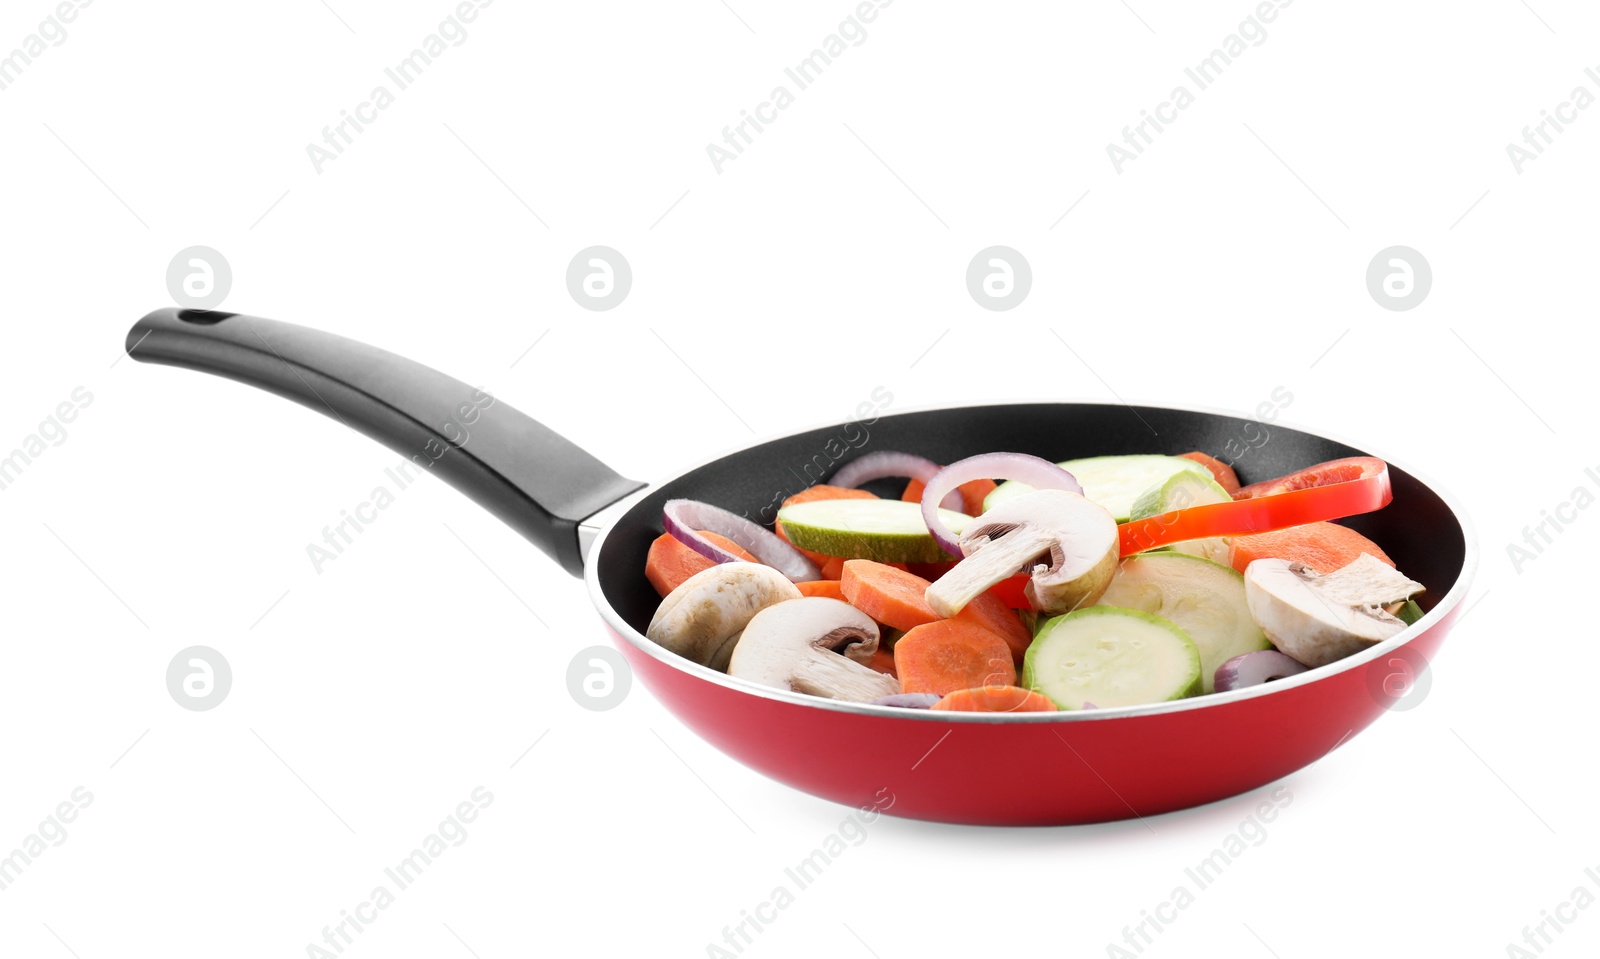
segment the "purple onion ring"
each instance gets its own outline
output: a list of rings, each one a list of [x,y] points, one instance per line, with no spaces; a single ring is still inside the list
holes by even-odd
[[[1056,464],[1032,455],[1012,452],[994,452],[969,457],[946,466],[926,482],[921,507],[923,518],[936,541],[945,552],[958,559],[963,557],[958,541],[939,518],[936,506],[949,492],[968,482],[979,479],[1017,480],[1039,489],[1059,489],[1082,495],[1083,489],[1072,474]]]
[[[876,451],[857,458],[845,465],[827,481],[829,485],[853,489],[875,479],[890,477],[904,477],[920,481],[925,485],[940,471],[940,466],[932,460],[913,454],[896,451]],[[952,490],[943,500],[940,507],[956,511],[963,511],[964,502],[958,490]]]
[[[753,555],[763,563],[776,569],[793,582],[815,581],[822,578],[819,569],[805,556],[770,530],[727,510],[699,501],[674,498],[665,504],[663,511],[666,532],[702,556],[719,564],[743,560],[708,540],[698,532],[704,530],[726,537]]]
[[[1216,691],[1221,692],[1263,684],[1271,680],[1281,679],[1307,671],[1307,667],[1278,650],[1259,650],[1231,658],[1218,666],[1214,676]]]

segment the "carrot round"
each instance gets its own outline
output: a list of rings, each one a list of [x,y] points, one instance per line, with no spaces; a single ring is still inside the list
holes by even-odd
[[[897,676],[896,667],[892,651],[886,647],[880,646],[871,660],[867,665],[872,669],[890,676]]]
[[[1179,454],[1181,458],[1189,459],[1206,467],[1210,472],[1215,480],[1225,491],[1231,495],[1237,492],[1241,486],[1235,471],[1231,466],[1203,452],[1196,451],[1187,453]]]
[[[977,479],[961,485],[957,489],[961,496],[963,503],[962,511],[971,516],[976,516],[982,513],[984,508],[983,504],[988,495],[996,489],[998,484],[988,479]],[[921,480],[911,479],[900,499],[910,502],[920,502],[926,485]]]
[[[1255,559],[1273,558],[1302,563],[1320,574],[1333,572],[1367,553],[1391,567],[1396,565],[1377,544],[1351,528],[1328,522],[1317,522],[1275,531],[1230,537],[1230,563],[1240,573]]]
[[[907,571],[883,563],[854,559],[842,562],[840,580],[841,588],[848,602],[874,619],[895,629],[907,630],[942,619],[926,602],[924,594],[930,582]]]
[[[977,596],[962,609],[955,619],[969,622],[987,629],[1003,638],[1010,649],[1014,664],[1020,666],[1033,638],[1031,631],[1023,624],[1018,614],[991,589]]]
[[[1051,712],[1059,710],[1052,700],[1038,692],[1011,685],[992,685],[951,691],[930,708],[945,711],[990,712]]]
[[[912,628],[894,646],[894,661],[903,692],[924,692],[944,696],[957,690],[994,685],[1013,685],[1017,678],[1010,649],[1004,639],[987,629],[962,620],[942,620]]]
[[[647,556],[645,575],[661,596],[665,596],[688,578],[716,564],[669,534],[664,533],[651,543]],[[732,541],[716,533],[700,531],[705,538],[745,561],[755,562],[759,560]]]
[[[818,581],[800,582],[795,584],[802,596],[811,597],[821,597],[846,601],[838,580],[823,579]]]

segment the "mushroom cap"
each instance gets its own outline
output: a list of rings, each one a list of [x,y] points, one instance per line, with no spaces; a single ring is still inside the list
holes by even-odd
[[[691,576],[663,599],[645,632],[649,639],[697,663],[719,670],[726,670],[732,651],[742,632],[755,615],[774,604],[798,600],[802,595],[797,587],[774,568],[757,563],[736,562],[716,565]]]
[[[733,651],[728,670],[730,675],[767,686],[833,698],[864,702],[900,691],[897,681],[864,665],[871,660],[879,645],[878,625],[871,618],[847,603],[824,597],[807,597],[765,608],[750,619]]]
[[[1311,667],[1326,665],[1398,634],[1406,624],[1381,607],[1423,590],[1421,585],[1365,553],[1360,558],[1337,571],[1321,576],[1303,564],[1281,559],[1255,559],[1245,570],[1246,599],[1250,612],[1274,646],[1297,661]]]
[[[952,615],[979,592],[1020,571],[1032,567],[1028,593],[1034,606],[1043,611],[1057,613],[1093,603],[1108,586],[1120,554],[1117,524],[1108,511],[1079,494],[1063,490],[1045,489],[1018,495],[985,512],[966,529],[958,541],[966,557],[928,591],[928,602],[944,615]]]

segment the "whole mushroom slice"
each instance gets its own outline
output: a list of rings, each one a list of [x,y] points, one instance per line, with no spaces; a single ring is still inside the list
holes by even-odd
[[[878,627],[870,617],[844,602],[826,597],[808,597],[764,608],[750,620],[733,651],[728,675],[771,687],[839,700],[863,703],[901,692],[897,679],[865,666],[879,647]]]
[[[1321,575],[1303,564],[1280,559],[1258,559],[1249,564],[1245,572],[1246,600],[1252,616],[1276,648],[1307,667],[1324,666],[1396,635],[1407,625],[1384,608],[1422,591],[1424,587],[1369,554],[1362,554],[1358,559],[1333,572]]]
[[[925,591],[926,602],[943,617],[954,616],[977,595],[1020,571],[1033,571],[1024,593],[1036,610],[1057,615],[1095,602],[1108,586],[1119,560],[1118,526],[1110,513],[1084,496],[1064,490],[1035,490],[1006,500],[970,523],[958,540],[964,557]]]
[[[699,664],[724,672],[740,635],[754,616],[774,604],[798,600],[802,594],[788,578],[774,568],[758,563],[732,562],[715,565],[688,578],[663,599],[646,630],[649,639]]]

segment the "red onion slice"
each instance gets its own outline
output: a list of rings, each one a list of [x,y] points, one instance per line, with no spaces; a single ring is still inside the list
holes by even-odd
[[[1278,650],[1260,650],[1231,658],[1218,667],[1214,675],[1216,691],[1221,692],[1263,684],[1271,680],[1281,679],[1307,671],[1307,667]]]
[[[938,464],[922,456],[896,451],[877,451],[859,457],[844,466],[827,481],[829,485],[853,489],[878,478],[905,477],[927,483],[941,469]],[[958,490],[953,490],[944,497],[941,507],[963,512],[963,500]]]
[[[699,530],[714,532],[736,543],[763,563],[776,569],[793,582],[815,581],[822,578],[818,568],[794,547],[769,530],[743,517],[716,506],[695,500],[673,499],[665,504],[663,512],[666,532],[699,554],[717,563],[743,561],[739,557],[721,548],[700,535]]]
[[[936,541],[945,552],[959,560],[963,555],[957,540],[939,518],[936,506],[949,492],[968,482],[979,479],[1017,480],[1039,489],[1059,489],[1082,495],[1083,489],[1072,474],[1054,463],[1032,455],[1010,452],[994,452],[966,458],[946,466],[926,482],[921,507],[923,518]]]

